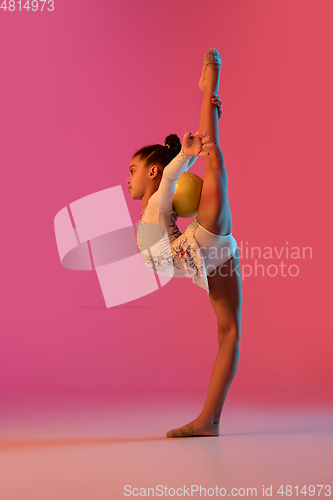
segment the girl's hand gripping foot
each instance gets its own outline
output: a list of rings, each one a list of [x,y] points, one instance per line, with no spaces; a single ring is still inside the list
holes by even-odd
[[[206,131],[199,133],[199,130],[193,137],[190,132],[186,132],[183,138],[183,144],[182,149],[183,153],[187,156],[207,156],[211,153],[205,150],[209,148],[215,147],[216,143],[214,142],[209,142],[212,137],[207,135],[208,131]]]

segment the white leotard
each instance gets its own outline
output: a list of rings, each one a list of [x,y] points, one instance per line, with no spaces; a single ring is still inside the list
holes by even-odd
[[[158,274],[177,277],[190,277],[195,284],[205,289],[209,294],[209,288],[206,269],[209,264],[209,273],[233,255],[237,247],[237,243],[232,235],[217,235],[207,230],[200,225],[196,218],[187,227],[182,234],[176,223],[178,217],[173,207],[172,202],[178,178],[192,166],[198,157],[187,157],[182,151],[164,168],[161,181],[158,189],[150,198],[146,207],[142,210],[140,219],[137,226],[137,243],[143,262]],[[215,254],[212,259],[212,247],[222,250],[219,257]]]

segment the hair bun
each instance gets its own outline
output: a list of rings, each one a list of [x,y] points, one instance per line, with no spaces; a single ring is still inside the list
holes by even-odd
[[[177,154],[180,152],[181,148],[181,143],[179,137],[175,134],[171,134],[167,136],[165,140],[165,146],[167,146],[169,147],[171,151],[175,152]]]

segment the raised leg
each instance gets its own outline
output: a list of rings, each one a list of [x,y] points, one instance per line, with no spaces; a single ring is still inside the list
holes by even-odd
[[[228,179],[223,156],[220,146],[219,140],[218,111],[216,105],[211,102],[213,94],[218,94],[219,81],[220,75],[220,66],[216,64],[209,64],[205,69],[205,79],[200,85],[203,91],[203,97],[200,115],[199,130],[208,130],[208,135],[212,137],[212,141],[216,142],[216,146],[210,150],[210,155],[205,157],[205,170],[201,197],[197,215],[198,222],[206,229],[216,234],[224,235],[232,233],[232,222],[228,196]]]

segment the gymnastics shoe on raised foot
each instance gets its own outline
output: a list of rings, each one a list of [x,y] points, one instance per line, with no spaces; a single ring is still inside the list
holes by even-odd
[[[210,64],[214,64],[218,66],[219,67],[221,67],[221,57],[218,51],[214,48],[210,48],[208,52],[205,54],[204,59],[204,63],[201,77],[199,81],[199,87],[202,91],[203,89],[203,84],[205,77],[207,66]]]
[[[198,436],[210,437],[219,436],[219,424],[213,425],[209,427],[204,427],[197,429],[192,428],[191,424],[187,424],[179,428],[170,430],[166,433],[166,437],[172,438],[181,437],[200,437]]]

